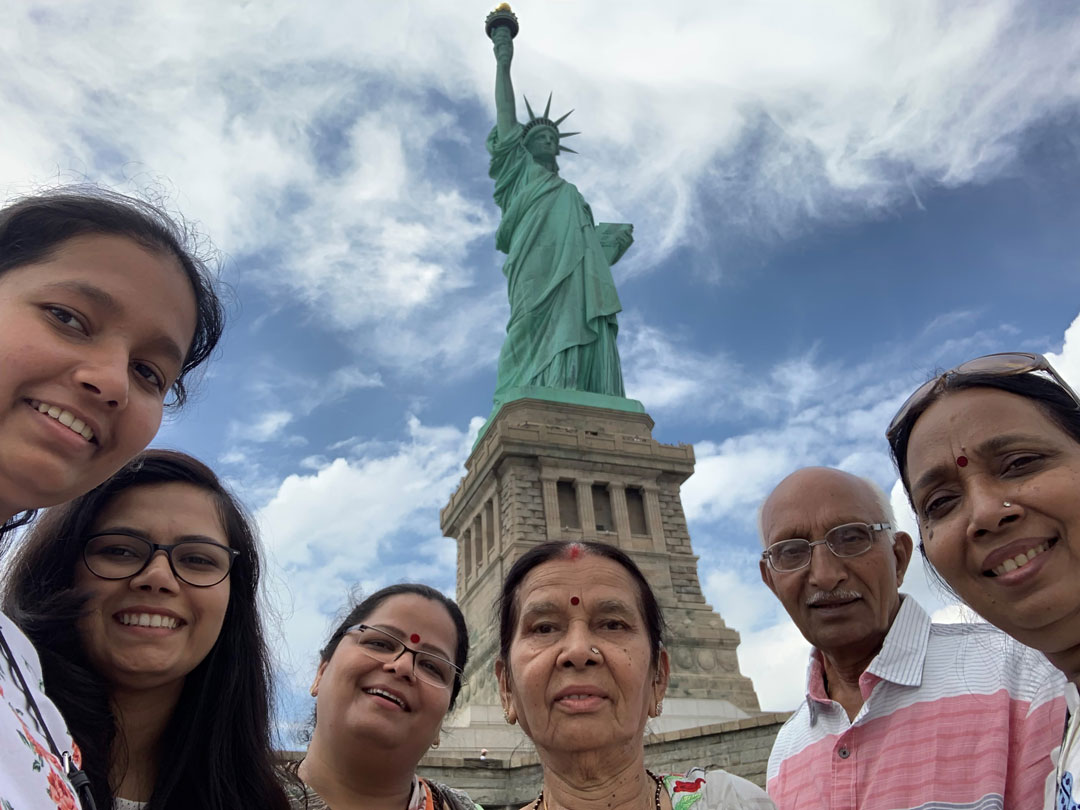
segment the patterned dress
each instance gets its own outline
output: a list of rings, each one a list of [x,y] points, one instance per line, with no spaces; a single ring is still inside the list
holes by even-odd
[[[79,804],[60,761],[49,749],[47,738],[36,722],[18,682],[7,661],[0,655],[0,809],[5,810],[78,810]],[[39,659],[30,641],[7,616],[0,613],[0,627],[27,684],[48,727],[61,751],[70,751],[76,764],[81,764],[81,754],[71,738],[64,721],[54,704],[45,696]]]

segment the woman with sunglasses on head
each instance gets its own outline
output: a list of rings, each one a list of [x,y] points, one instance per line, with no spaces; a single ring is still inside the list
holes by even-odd
[[[1046,808],[1074,808],[1080,800],[1080,700],[1077,692],[1080,676],[1080,399],[1041,354],[994,354],[972,360],[927,382],[908,399],[891,423],[887,435],[896,465],[920,525],[922,553],[937,572],[974,611],[1019,641],[1042,652],[1071,681],[1067,695],[1071,717],[1057,759],[1056,773],[1047,785]]]
[[[269,662],[256,605],[260,567],[256,537],[242,508],[209,468],[190,456],[171,451],[150,449],[91,492],[43,513],[11,562],[3,608],[18,621],[40,652],[46,691],[61,710],[80,749],[98,810],[165,810],[287,807],[287,800],[275,777],[269,731]]]
[[[184,402],[186,376],[209,357],[221,336],[224,315],[206,263],[193,251],[191,235],[154,206],[93,187],[72,187],[27,197],[0,209],[0,535],[29,520],[35,509],[61,503],[94,488],[144,448],[156,433],[167,396],[178,406]],[[17,626],[0,614],[0,805],[26,810],[72,806],[77,799],[67,774],[77,771],[79,755],[57,710],[38,687],[41,680],[38,656]]]
[[[472,810],[476,805],[462,793],[415,775],[417,765],[427,750],[438,746],[441,723],[457,697],[468,653],[468,636],[464,618],[456,603],[434,589],[422,584],[396,584],[376,592],[351,609],[320,653],[321,661],[310,692],[316,699],[315,722],[306,756],[293,770],[298,779],[286,784],[293,808],[311,810],[373,808],[417,810]]]

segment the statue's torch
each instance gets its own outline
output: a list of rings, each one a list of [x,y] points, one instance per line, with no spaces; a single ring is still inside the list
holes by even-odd
[[[509,30],[511,38],[515,38],[519,30],[519,24],[518,19],[511,9],[509,4],[504,2],[500,4],[497,8],[487,15],[485,22],[485,28],[487,35],[491,38],[495,30],[500,27],[504,27]]]

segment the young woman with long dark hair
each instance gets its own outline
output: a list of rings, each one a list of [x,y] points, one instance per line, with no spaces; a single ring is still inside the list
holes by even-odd
[[[44,511],[12,560],[3,608],[22,627],[40,652],[46,690],[64,715],[81,752],[99,810],[112,807],[156,810],[258,808],[284,808],[287,803],[274,774],[269,727],[269,661],[257,608],[260,567],[256,536],[241,506],[209,468],[189,455],[152,449],[140,455],[103,484],[66,504]]]

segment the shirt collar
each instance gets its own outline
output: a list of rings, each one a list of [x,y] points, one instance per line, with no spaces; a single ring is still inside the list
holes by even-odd
[[[901,686],[920,686],[928,643],[931,622],[929,616],[911,596],[902,594],[900,607],[880,650],[860,679],[886,680]],[[815,648],[811,650],[807,673],[806,696],[811,725],[815,724],[821,705],[832,704],[824,689],[824,667],[821,652]]]

